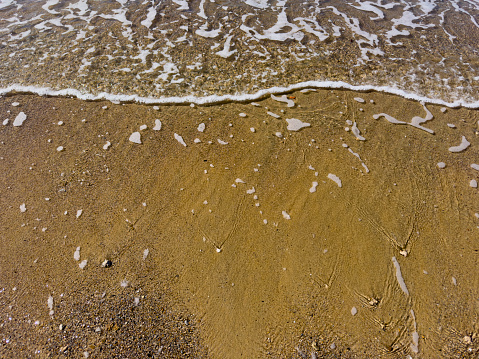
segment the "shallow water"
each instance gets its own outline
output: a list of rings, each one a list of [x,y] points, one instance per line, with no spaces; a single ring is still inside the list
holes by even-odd
[[[126,355],[133,357],[290,358],[462,358],[479,354],[477,241],[479,228],[478,181],[479,112],[479,94],[474,86],[478,79],[478,1],[181,1],[30,1],[0,0],[0,304],[0,357],[14,357],[18,354],[84,358]],[[110,101],[82,101],[98,97]],[[400,94],[403,98],[373,90]]]
[[[343,81],[351,85],[385,87],[448,102],[476,103],[479,97],[474,87],[478,79],[479,2],[475,0],[457,1],[283,1],[250,0],[246,1],[125,1],[52,0],[35,2],[12,0],[3,0],[0,4],[0,72],[0,86],[5,88],[14,84],[26,86],[47,87],[58,90],[70,88],[85,94],[125,94],[151,98],[193,95],[200,97],[211,95],[239,95],[277,86],[283,87],[307,81]]]

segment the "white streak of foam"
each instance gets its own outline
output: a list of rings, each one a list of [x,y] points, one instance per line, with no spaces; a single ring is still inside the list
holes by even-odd
[[[162,126],[162,124],[160,120],[159,119],[155,119],[155,127],[154,125],[153,130],[157,131],[161,130]]]
[[[400,287],[403,292],[407,295],[409,295],[409,292],[407,288],[404,280],[402,276],[400,266],[396,258],[397,257],[392,256],[392,261],[395,267],[396,273],[396,277]]]
[[[129,138],[129,141],[133,143],[139,144],[143,143],[141,141],[141,134],[139,132],[135,132],[131,134]]]
[[[144,27],[150,28],[154,19],[155,19],[157,12],[155,7],[153,6],[151,6],[148,10],[148,12],[145,20],[141,21],[141,25],[146,26]]]
[[[143,251],[143,255],[142,259],[145,260],[146,260],[147,256],[148,258],[149,253],[149,249],[148,248]]]
[[[208,23],[205,23],[198,29],[194,32],[198,35],[207,38],[215,38],[219,36],[221,32],[222,27],[221,23],[220,26],[218,29],[208,30]]]
[[[74,253],[74,259],[77,261],[81,260],[80,259],[80,251],[81,247],[77,247]]]
[[[420,124],[431,120],[434,118],[432,114],[426,107],[424,102],[421,102],[422,105],[426,112],[426,117],[422,118],[418,116],[413,117],[410,124],[414,127],[421,129],[434,135],[434,131],[424,127]]]
[[[327,177],[331,180],[335,182],[338,186],[339,187],[341,188],[342,186],[342,182],[339,177],[333,174],[329,173]]]
[[[466,136],[462,136],[461,144],[457,146],[454,146],[449,148],[449,151],[455,153],[461,152],[468,148],[470,146],[470,142],[464,137]]]
[[[413,309],[410,310],[410,311],[412,319],[413,319],[413,326],[414,330],[412,334],[412,342],[410,346],[412,352],[413,351],[414,353],[418,353],[419,349],[419,335],[417,331],[417,327],[416,318]]]
[[[238,51],[236,50],[230,50],[231,42],[233,35],[231,35],[227,37],[225,41],[223,50],[216,52],[216,54],[226,59],[230,57],[235,53]]]
[[[288,99],[286,95],[278,96],[273,95],[275,94],[271,94],[271,98],[276,101],[286,103],[287,105],[287,107],[294,107],[295,105],[294,101],[292,99]]]
[[[362,136],[361,137],[360,131],[357,126],[356,122],[355,121],[351,129],[352,132],[355,136],[357,140],[364,141],[367,139]]]
[[[187,147],[186,143],[185,142],[181,136],[176,133],[174,133],[174,137],[179,143],[185,147]]]
[[[268,111],[267,114],[275,118],[280,119],[278,118],[282,117],[272,112]]]
[[[51,317],[54,313],[53,309],[54,301],[53,297],[50,294],[47,301],[47,305],[50,311],[49,310],[49,314]]]
[[[293,118],[289,119],[286,119],[286,120],[288,124],[287,129],[290,131],[298,131],[302,129],[303,128],[312,126],[309,124],[311,123],[302,122],[301,120]]]
[[[20,112],[16,117],[13,123],[13,126],[17,127],[22,125],[24,121],[25,121],[27,117],[25,113],[24,112]]]
[[[0,89],[0,96],[14,92],[19,93],[33,93],[42,96],[69,97],[75,97],[82,100],[103,100],[125,102],[135,102],[145,104],[188,104],[193,103],[198,105],[219,103],[228,101],[237,102],[242,102],[258,100],[273,94],[289,93],[296,90],[315,88],[322,89],[343,89],[355,91],[375,91],[400,96],[406,99],[455,108],[460,107],[475,109],[479,109],[479,101],[473,102],[466,102],[462,100],[458,100],[454,102],[447,102],[443,100],[425,97],[393,87],[383,86],[361,85],[353,85],[340,81],[307,81],[281,87],[278,86],[260,90],[254,93],[250,93],[234,95],[212,95],[203,97],[199,97],[191,95],[185,96],[161,97],[157,98],[151,97],[144,97],[136,95],[129,95],[113,94],[102,92],[96,95],[89,93],[85,93],[75,89],[68,88],[60,90],[55,90],[47,87],[27,86],[17,84],[13,84]],[[390,117],[385,114],[374,115],[379,116]]]
[[[180,6],[180,7],[175,10],[189,10],[188,0],[171,0],[175,3]]]

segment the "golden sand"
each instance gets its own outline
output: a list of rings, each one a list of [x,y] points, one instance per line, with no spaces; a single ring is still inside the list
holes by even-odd
[[[444,110],[435,105],[425,105],[435,118],[422,124],[434,134],[412,126],[392,124],[384,117],[372,118],[382,112],[408,123],[415,116],[426,117],[422,104],[386,94],[319,90],[287,94],[295,103],[294,108],[270,98],[252,103],[229,103],[210,106],[152,106],[21,95],[0,98],[0,121],[9,118],[9,123],[0,127],[0,282],[2,357],[110,358],[114,357],[209,358],[406,358],[458,358],[478,355],[478,290],[479,210],[478,189],[470,186],[479,174],[470,164],[479,163],[478,111],[461,108]],[[288,131],[288,117],[311,124],[299,131]],[[460,144],[463,135],[472,145],[456,154],[447,149]],[[28,115],[21,127],[11,125],[19,111]],[[347,120],[356,123],[365,141],[357,140]],[[142,144],[129,142],[130,134],[139,131]],[[152,130],[158,118],[163,125],[160,131]],[[341,180],[341,187],[327,175],[331,174]],[[175,133],[185,141],[186,147],[176,140]],[[200,123],[206,124],[204,132],[197,131]]]

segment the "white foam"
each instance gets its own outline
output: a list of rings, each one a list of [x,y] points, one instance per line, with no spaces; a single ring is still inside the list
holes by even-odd
[[[155,119],[155,124],[153,128],[154,131],[158,131],[161,130],[162,126],[162,124],[160,120],[159,119]]]
[[[79,263],[79,267],[80,269],[84,269],[86,267],[88,260],[84,259],[86,260],[84,260]]]
[[[282,211],[283,218],[287,220],[290,220],[291,218],[289,214],[285,211]]]
[[[310,194],[311,193],[317,192],[316,191],[318,185],[318,182],[314,181],[312,182],[312,186],[309,190]]]
[[[367,139],[362,136],[361,135],[360,130],[358,128],[356,123],[355,121],[351,129],[352,132],[355,136],[357,140],[364,141]]]
[[[13,126],[17,127],[22,125],[23,123],[27,118],[26,114],[24,112],[20,112],[16,117],[13,123]]]
[[[54,303],[54,299],[50,294],[47,300],[47,305],[50,311],[49,310],[49,315],[53,315],[54,314],[53,307]]]
[[[198,29],[194,32],[198,35],[207,38],[215,38],[219,36],[221,32],[222,27],[222,23],[218,29],[208,30],[207,31],[208,25],[208,23],[205,23]]]
[[[289,98],[285,95],[280,96],[276,96],[273,94],[271,94],[271,98],[276,101],[286,103],[287,105],[287,107],[294,107],[295,105],[294,101],[291,99],[287,99]]]
[[[233,54],[237,52],[237,50],[230,50],[231,44],[231,42],[233,35],[231,35],[227,37],[225,41],[223,50],[216,52],[216,54],[226,59],[232,56]]]
[[[80,259],[80,251],[81,247],[77,247],[74,253],[74,259],[77,261],[81,260]]]
[[[400,266],[396,258],[397,257],[392,257],[392,261],[395,267],[396,271],[396,277],[400,287],[403,292],[407,295],[409,295],[409,292],[407,288],[404,280],[402,276]]]
[[[375,91],[400,96],[407,99],[425,102],[431,104],[441,105],[453,108],[462,107],[474,109],[479,108],[479,101],[473,102],[469,102],[462,100],[458,100],[454,102],[449,102],[439,99],[422,96],[393,87],[385,86],[361,85],[353,85],[340,81],[307,81],[281,87],[278,86],[260,90],[254,93],[247,93],[232,95],[212,95],[203,97],[199,97],[191,95],[186,96],[160,97],[144,97],[136,95],[124,95],[102,92],[96,95],[89,93],[85,93],[75,89],[68,88],[60,90],[55,90],[48,87],[28,86],[13,84],[0,89],[0,96],[14,92],[19,93],[33,93],[42,96],[69,97],[74,97],[83,100],[103,100],[125,102],[135,102],[145,104],[187,104],[192,103],[200,105],[205,104],[223,103],[228,101],[239,102],[253,101],[264,98],[266,95],[286,93],[307,88],[330,89],[343,89],[355,91]]]
[[[286,119],[286,120],[288,124],[287,129],[290,131],[298,131],[303,128],[312,126],[309,124],[311,123],[302,122],[301,120],[293,118],[289,119]]]
[[[278,119],[282,117],[272,112],[268,111],[267,114],[273,117]]]
[[[129,138],[129,141],[133,143],[140,144],[142,143],[141,139],[141,135],[139,131],[132,133]]]
[[[174,133],[174,137],[179,143],[185,147],[187,147],[186,143],[185,142],[181,136],[176,133]]]
[[[412,118],[410,123],[404,122],[405,121],[400,121],[389,115],[384,113],[377,114],[373,115],[373,119],[377,119],[381,117],[385,117],[388,122],[395,124],[407,124],[419,129],[423,130],[429,133],[434,134],[434,131],[428,128],[422,126],[421,123],[423,123],[432,119],[433,119],[433,116],[430,111],[426,108],[425,103],[424,101],[420,101],[423,106],[423,107],[426,112],[426,117],[424,118],[418,117],[420,116],[415,116]]]
[[[341,188],[342,186],[342,182],[339,177],[331,173],[329,173],[327,177],[331,180],[335,182],[338,186],[339,187]]]
[[[422,118],[418,116],[413,117],[411,120],[410,125],[417,128],[421,129],[434,135],[434,131],[425,127],[421,126],[421,122],[422,123],[429,121],[433,119],[433,115],[432,114],[426,107],[424,102],[421,102],[425,111],[426,111],[426,117]]]
[[[154,19],[155,19],[157,12],[154,6],[150,6],[152,7],[149,7],[147,15],[145,20],[141,21],[141,25],[146,26],[144,27],[150,28]]]
[[[373,115],[373,118],[377,120],[378,119],[381,117],[387,118],[386,119],[387,121],[393,124],[407,124],[407,122],[400,121],[389,115],[385,113],[381,113]]]
[[[462,136],[461,143],[460,145],[451,147],[449,149],[450,152],[456,153],[461,152],[468,148],[470,145],[470,144],[465,137],[466,136]]]
[[[142,259],[145,260],[146,260],[147,256],[148,258],[149,253],[149,249],[148,248],[143,251],[143,255]]]
[[[220,139],[217,139],[218,143],[222,145],[228,145],[228,142],[224,141]]]

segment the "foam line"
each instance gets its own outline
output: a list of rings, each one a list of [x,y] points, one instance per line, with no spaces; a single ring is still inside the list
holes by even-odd
[[[179,96],[157,98],[149,97],[143,97],[136,95],[121,95],[102,92],[96,95],[69,88],[60,90],[56,90],[46,87],[26,86],[15,84],[4,88],[0,88],[0,95],[4,95],[14,93],[31,93],[43,96],[64,97],[74,97],[83,100],[104,100],[126,102],[134,102],[144,104],[189,104],[193,103],[199,105],[212,104],[228,102],[247,102],[257,100],[273,94],[280,94],[309,88],[328,89],[342,89],[363,92],[375,91],[399,96],[408,99],[431,104],[446,106],[452,108],[463,107],[473,109],[479,108],[479,101],[473,102],[468,102],[460,100],[453,102],[447,102],[439,99],[429,98],[392,87],[365,85],[353,85],[340,81],[307,81],[281,87],[277,86],[260,90],[254,93],[230,95],[213,95],[202,97],[188,95],[183,97]]]

